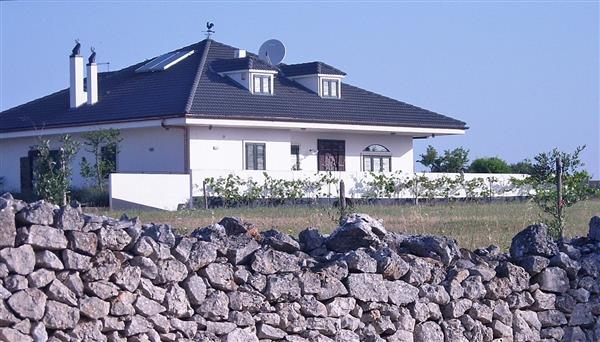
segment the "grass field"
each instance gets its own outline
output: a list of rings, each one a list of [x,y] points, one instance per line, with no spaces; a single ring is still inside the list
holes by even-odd
[[[472,249],[495,244],[506,250],[513,236],[529,224],[539,221],[540,213],[533,202],[506,202],[504,203],[463,203],[411,206],[360,206],[355,208],[355,212],[367,213],[373,217],[381,219],[388,230],[413,234],[432,234],[452,236],[458,240],[461,246]],[[143,223],[167,223],[183,233],[217,222],[224,216],[239,216],[252,223],[262,230],[273,228],[295,235],[303,229],[310,226],[317,227],[324,233],[329,233],[337,226],[333,219],[337,214],[336,209],[299,207],[271,207],[249,208],[239,208],[183,211],[175,212],[153,211],[131,211],[125,212],[131,217],[139,215]],[[565,236],[587,235],[589,219],[595,215],[600,215],[600,199],[583,201],[566,210],[567,218]],[[122,212],[113,212],[96,209],[95,212],[118,218]]]

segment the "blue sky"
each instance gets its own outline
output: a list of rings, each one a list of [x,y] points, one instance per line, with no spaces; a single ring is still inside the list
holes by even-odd
[[[112,71],[205,38],[203,32],[206,20],[215,22],[216,40],[255,52],[263,41],[276,37],[286,44],[288,52],[285,61],[290,63],[319,60],[329,63],[347,72],[346,82],[413,104],[466,121],[470,128],[465,136],[455,136],[416,141],[415,160],[429,143],[441,150],[462,146],[470,150],[471,159],[483,156],[499,156],[513,163],[554,147],[569,151],[582,144],[588,145],[583,157],[589,171],[600,177],[599,18],[599,2],[325,2],[86,2],[0,2],[0,111],[64,88],[68,85],[68,57],[74,38],[79,38],[87,55],[90,45],[96,48],[99,62],[109,62]]]

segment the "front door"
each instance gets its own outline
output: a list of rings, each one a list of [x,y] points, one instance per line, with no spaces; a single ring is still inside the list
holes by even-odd
[[[318,155],[318,171],[345,171],[345,140],[328,140],[320,139],[317,141]]]

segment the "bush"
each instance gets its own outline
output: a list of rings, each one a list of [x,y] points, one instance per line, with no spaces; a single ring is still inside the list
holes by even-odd
[[[497,157],[491,157],[487,158],[479,158],[474,160],[469,167],[469,171],[475,173],[511,173],[511,167],[503,160]]]
[[[416,161],[429,168],[431,172],[450,173],[454,173],[463,172],[467,170],[466,166],[469,160],[468,157],[469,150],[460,147],[453,150],[445,150],[443,155],[440,156],[437,151],[433,146],[429,145],[425,154],[420,155],[421,159]]]
[[[71,195],[71,199],[78,201],[82,206],[93,207],[109,207],[109,194],[107,189],[101,189],[94,187],[91,188],[79,188],[71,189],[70,193]]]
[[[532,164],[531,160],[527,159],[526,159],[520,162],[514,163],[510,165],[512,174],[513,173],[520,174],[525,174],[529,175],[533,174],[534,170],[533,164]]]

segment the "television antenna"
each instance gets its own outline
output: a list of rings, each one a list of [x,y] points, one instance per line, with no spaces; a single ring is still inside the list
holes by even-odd
[[[271,39],[264,42],[261,46],[259,50],[259,58],[264,61],[272,65],[276,65],[282,62],[285,56],[286,50],[284,44],[280,41],[276,39]]]

